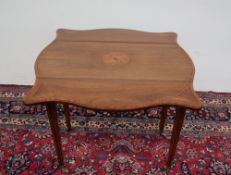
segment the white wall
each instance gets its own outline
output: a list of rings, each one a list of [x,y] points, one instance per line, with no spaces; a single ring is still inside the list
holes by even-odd
[[[196,67],[196,74],[194,84],[195,89],[201,90],[227,91],[231,92],[231,0],[166,0],[33,0],[0,0],[0,84],[32,84],[35,78],[33,67],[36,58],[39,53],[55,36],[55,29],[60,28],[82,29],[105,28],[125,28],[156,32],[173,31],[178,33],[178,40],[182,47],[191,55]]]

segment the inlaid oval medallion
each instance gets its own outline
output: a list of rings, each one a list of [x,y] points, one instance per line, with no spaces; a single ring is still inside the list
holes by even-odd
[[[130,59],[129,56],[122,52],[112,52],[105,54],[103,57],[103,61],[105,64],[114,65],[121,65],[126,64],[128,63]]]

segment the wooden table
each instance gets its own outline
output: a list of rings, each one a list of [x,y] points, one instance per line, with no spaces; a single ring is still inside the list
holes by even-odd
[[[174,33],[152,33],[121,29],[104,29],[79,31],[59,29],[55,40],[44,49],[37,58],[35,65],[36,80],[32,89],[24,97],[24,103],[29,104],[45,103],[47,106],[48,115],[60,166],[63,162],[62,149],[59,130],[56,113],[56,103],[60,102],[64,104],[67,126],[70,131],[71,127],[68,108],[68,104],[74,104],[96,110],[115,111],[122,111],[142,109],[155,106],[163,106],[163,114],[160,121],[160,135],[163,130],[168,106],[176,106],[176,113],[168,157],[167,166],[170,167],[172,159],[173,160],[184,118],[185,108],[199,109],[202,105],[193,88],[194,66],[190,58],[187,54],[176,42],[177,35]]]

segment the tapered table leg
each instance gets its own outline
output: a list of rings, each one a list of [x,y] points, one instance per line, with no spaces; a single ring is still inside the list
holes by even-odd
[[[159,132],[161,136],[164,128],[164,126],[167,116],[167,112],[168,106],[163,106],[160,118],[159,131]]]
[[[66,125],[68,129],[69,132],[71,129],[70,115],[69,107],[67,103],[63,103],[64,109],[65,119]]]
[[[63,158],[62,151],[61,140],[59,128],[57,116],[56,111],[56,107],[55,103],[47,103],[47,109],[48,117],[51,129],[54,142],[56,151],[58,158],[59,165],[63,165]]]
[[[175,155],[176,147],[179,139],[180,133],[184,119],[185,112],[185,108],[183,107],[176,107],[176,114],[175,118],[174,123],[172,134],[170,145],[168,156],[167,165],[168,169],[169,168],[171,167],[171,163]]]

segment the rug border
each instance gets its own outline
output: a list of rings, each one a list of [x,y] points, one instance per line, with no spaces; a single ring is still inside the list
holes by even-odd
[[[18,84],[0,84],[0,87],[31,87],[34,85],[30,85]],[[227,95],[231,95],[231,92],[227,92],[213,91],[210,90],[210,91],[195,91],[200,93],[201,92],[203,93],[204,92],[216,94],[220,94],[223,95],[221,94]]]

